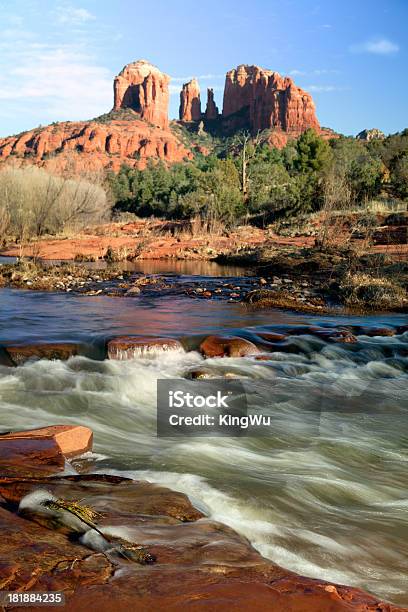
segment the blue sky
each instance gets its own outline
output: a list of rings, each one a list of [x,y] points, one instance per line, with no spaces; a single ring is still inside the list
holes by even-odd
[[[203,2],[152,0],[148,2],[136,0],[105,1],[101,0],[16,0],[4,2],[0,0],[0,135],[7,135],[53,121],[86,119],[108,111],[112,105],[112,78],[126,63],[142,58],[148,59],[172,77],[170,116],[175,117],[178,111],[178,93],[183,81],[193,76],[198,76],[203,93],[209,85],[214,88],[217,102],[221,106],[225,71],[242,63],[255,64],[292,76],[297,84],[313,94],[321,124],[347,134],[354,134],[364,128],[378,127],[389,134],[408,127],[408,70],[407,62],[408,0],[251,0],[207,0]]]

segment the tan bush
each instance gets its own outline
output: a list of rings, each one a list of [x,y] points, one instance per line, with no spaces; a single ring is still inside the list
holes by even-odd
[[[68,178],[52,175],[42,169],[33,166],[21,167],[6,166],[0,170],[0,230],[3,234],[12,233],[20,242],[49,233],[53,234],[66,230],[77,230],[87,225],[103,221],[109,216],[110,208],[105,192],[101,185],[88,179],[76,178]]]

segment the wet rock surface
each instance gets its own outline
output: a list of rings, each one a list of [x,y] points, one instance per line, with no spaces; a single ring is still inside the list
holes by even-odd
[[[255,344],[243,338],[231,336],[219,336],[213,335],[207,337],[200,345],[200,352],[206,357],[241,357],[258,353],[259,351]]]
[[[369,349],[373,346],[369,339],[379,338],[376,347],[384,359],[394,359],[398,368],[405,370],[403,359],[408,353],[405,335],[408,326],[382,327],[327,323],[318,325],[276,325],[259,328],[243,328],[233,333],[193,336],[173,337],[131,335],[112,337],[98,335],[79,345],[81,350],[76,350],[77,344],[67,344],[67,350],[64,343],[21,343],[16,347],[0,346],[0,366],[12,367],[21,366],[41,359],[52,360],[65,360],[81,356],[98,361],[107,359],[116,360],[125,360],[139,358],[151,358],[167,352],[199,351],[205,358],[240,357],[254,357],[260,360],[268,360],[268,354],[277,352],[309,355],[314,352],[324,351],[326,346],[333,343],[341,345],[351,351],[358,351],[364,348]],[[189,372],[188,377],[206,377],[209,373],[198,368],[196,376]],[[385,344],[380,338],[393,337],[393,342]]]
[[[65,610],[141,610],[164,609],[168,610],[195,609],[196,605],[205,610],[256,610],[306,612],[318,612],[354,610],[360,612],[396,612],[403,609],[379,601],[374,597],[360,590],[298,576],[261,557],[245,539],[226,526],[206,518],[192,506],[186,496],[152,484],[106,475],[80,476],[0,480],[0,493],[4,501],[0,507],[0,525],[7,536],[2,538],[0,545],[3,561],[0,567],[0,583],[3,589],[14,591],[64,591],[66,598]],[[88,504],[104,515],[98,524],[106,532],[118,530],[128,540],[143,546],[156,556],[156,564],[143,566],[90,549],[75,539],[75,535],[31,511],[22,516],[17,514],[18,503],[30,492],[39,488],[48,490],[52,495]],[[42,609],[31,605],[30,610]]]
[[[0,435],[0,476],[39,473],[45,474],[64,470],[66,458],[78,456],[92,449],[93,433],[88,427],[69,425],[55,425],[32,430],[5,433]]]
[[[157,354],[162,352],[175,351],[184,351],[182,344],[178,340],[170,338],[145,338],[126,336],[121,336],[108,341],[107,346],[107,355],[109,359],[130,359],[136,357],[140,357]]]
[[[199,299],[235,302],[243,302],[255,307],[277,307],[309,312],[320,312],[329,307],[326,300],[326,290],[324,282],[319,279],[310,279],[306,277],[292,277],[288,275],[259,277],[249,273],[239,277],[217,277],[197,278],[190,276],[155,274],[145,274],[123,270],[119,266],[95,271],[80,265],[64,265],[45,267],[29,265],[26,271],[18,270],[18,264],[1,266],[0,271],[4,286],[34,290],[57,291],[95,297],[102,296],[138,299],[146,296],[159,298],[170,295]]]
[[[4,351],[9,358],[13,365],[18,366],[30,360],[46,359],[53,360],[66,360],[80,353],[81,349],[80,345],[75,343],[41,343],[43,344],[21,345],[8,345],[4,347]]]

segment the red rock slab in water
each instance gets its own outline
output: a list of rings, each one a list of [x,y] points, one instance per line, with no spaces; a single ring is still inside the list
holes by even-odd
[[[269,342],[277,342],[284,341],[287,337],[286,335],[275,332],[261,332],[257,334],[260,338],[261,338]]]
[[[103,524],[110,524],[117,519],[124,522],[143,522],[147,516],[158,518],[168,517],[174,522],[185,523],[198,520],[204,516],[202,512],[196,509],[185,494],[171,490],[166,487],[144,481],[136,481],[129,478],[112,475],[98,474],[84,474],[80,475],[58,476],[51,478],[0,478],[0,493],[5,500],[12,504],[18,504],[25,495],[39,488],[45,488],[54,495],[66,499],[81,499],[84,504],[89,505],[104,515]]]
[[[65,458],[78,456],[92,449],[93,435],[89,428],[77,425],[55,425],[27,431],[19,431],[0,436],[0,474],[4,475],[13,474],[22,474],[40,471],[52,472],[64,470]]]
[[[0,527],[4,535],[0,540],[0,584],[7,584],[7,590],[63,591],[66,596],[65,611],[92,610],[105,612],[166,610],[173,611],[196,609],[220,612],[263,610],[273,612],[402,612],[401,608],[384,603],[361,590],[299,576],[262,557],[247,540],[226,526],[206,518],[194,508],[186,496],[157,485],[108,475],[77,476],[22,479],[1,479],[0,492],[9,503],[17,504],[29,491],[45,487],[51,494],[64,499],[76,499],[102,513],[101,526],[121,527],[127,540],[143,546],[157,556],[157,564],[144,566],[96,553],[80,544],[74,544],[64,534],[37,524],[35,514],[24,519],[0,508]]]
[[[260,352],[256,345],[245,339],[238,337],[230,336],[212,335],[205,338],[205,339],[200,345],[200,352],[206,357],[240,357],[259,353]]]
[[[119,336],[108,341],[107,346],[107,355],[109,359],[124,360],[131,359],[137,357],[143,357],[162,353],[163,352],[175,351],[184,352],[184,349],[180,341],[172,338],[153,338],[125,336]]]
[[[69,358],[78,354],[80,349],[79,345],[75,343],[43,343],[41,344],[13,345],[3,347],[5,351],[11,360],[13,364],[17,366],[22,364],[31,359],[67,360]]]

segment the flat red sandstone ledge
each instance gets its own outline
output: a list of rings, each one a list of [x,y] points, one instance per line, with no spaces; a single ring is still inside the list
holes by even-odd
[[[0,436],[0,462],[4,455],[5,449],[9,449],[9,453],[13,454],[13,447],[16,454],[20,453],[22,449],[27,442],[31,442],[31,447],[34,451],[36,446],[40,452],[42,443],[48,441],[52,443],[49,448],[53,447],[57,452],[66,457],[70,457],[77,456],[91,450],[93,441],[93,433],[89,428],[78,425],[54,425],[31,430],[14,432]]]

